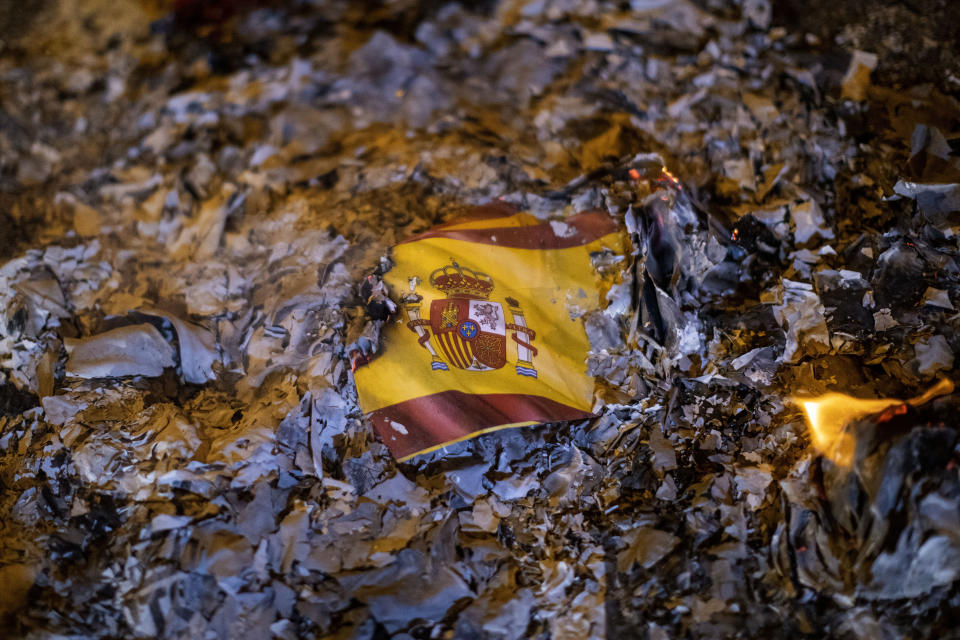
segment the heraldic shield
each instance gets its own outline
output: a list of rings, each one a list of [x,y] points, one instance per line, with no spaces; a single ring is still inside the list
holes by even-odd
[[[494,287],[493,280],[486,274],[462,266],[451,260],[451,264],[435,270],[430,276],[430,284],[449,297],[431,301],[428,319],[420,316],[422,297],[415,291],[419,278],[411,278],[411,291],[403,300],[408,319],[407,327],[418,335],[419,343],[431,354],[433,370],[449,370],[449,366],[468,371],[488,371],[500,369],[507,364],[508,335],[517,346],[516,374],[537,378],[537,372],[533,365],[533,358],[538,352],[532,344],[536,333],[527,326],[518,302],[512,298],[505,299],[512,320],[508,322],[503,304],[489,299]]]
[[[432,301],[430,313],[430,325],[445,360],[460,369],[483,371],[502,368],[506,363],[506,332],[502,306],[495,302],[457,298]]]

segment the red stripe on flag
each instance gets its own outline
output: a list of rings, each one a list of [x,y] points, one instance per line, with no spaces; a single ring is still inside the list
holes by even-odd
[[[571,232],[557,235],[554,226],[547,222],[541,224],[529,226],[474,229],[434,229],[402,241],[401,244],[432,238],[446,238],[475,243],[522,249],[562,249],[583,246],[616,231],[618,227],[614,220],[605,212],[592,211],[577,214],[562,221],[571,228]]]
[[[369,417],[377,434],[397,458],[404,458],[441,444],[457,440],[476,432],[498,426],[522,422],[551,422],[590,419],[592,414],[540,396],[521,394],[470,394],[458,391],[445,391],[395,404],[372,412]],[[391,424],[396,422],[398,429]]]
[[[445,223],[435,226],[430,229],[432,231],[470,222],[476,222],[501,218],[507,218],[521,212],[520,210],[510,204],[500,201],[492,201],[492,202],[470,208],[462,212],[456,217]]]

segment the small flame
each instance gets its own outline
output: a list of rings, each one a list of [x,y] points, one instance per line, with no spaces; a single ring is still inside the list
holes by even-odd
[[[855,440],[852,434],[845,430],[846,425],[852,421],[903,403],[896,399],[859,399],[839,393],[829,393],[814,399],[806,399],[792,398],[805,412],[810,430],[812,444],[820,453],[838,465],[849,466],[853,460]]]
[[[679,180],[668,170],[666,166],[661,167],[661,172],[662,176],[666,177],[669,182],[676,188],[681,191],[683,190],[683,187]]]
[[[954,389],[954,383],[948,379],[942,379],[924,393],[905,401],[897,399],[861,399],[838,393],[830,393],[814,398],[805,398],[791,397],[791,401],[801,406],[805,412],[810,430],[812,443],[819,452],[838,465],[848,467],[852,464],[856,445],[855,436],[846,429],[849,422],[895,407],[904,411],[895,411],[899,414],[906,410],[906,405],[919,406],[939,396],[951,393]]]

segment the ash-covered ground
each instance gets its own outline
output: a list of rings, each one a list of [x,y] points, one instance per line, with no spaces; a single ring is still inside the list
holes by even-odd
[[[0,605],[6,637],[49,638],[911,638],[955,637],[960,608],[960,474],[953,395],[863,418],[846,432],[857,444],[846,466],[820,453],[792,397],[838,391],[861,397],[909,398],[955,370],[960,302],[960,159],[958,11],[950,2],[855,3],[752,0],[545,0],[463,3],[310,1],[128,2],[38,0],[0,3]],[[356,403],[350,353],[376,347],[360,286],[395,242],[496,198],[549,218],[596,207],[623,221],[636,245],[624,292],[587,330],[595,349],[586,365],[597,378],[597,420],[500,431],[398,465],[373,434]],[[678,180],[665,201],[651,177],[662,163]]]

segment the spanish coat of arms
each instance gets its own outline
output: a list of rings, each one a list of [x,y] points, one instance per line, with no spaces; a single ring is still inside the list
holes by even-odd
[[[416,277],[410,279],[410,293],[403,297],[403,307],[407,316],[407,327],[417,335],[419,343],[429,352],[433,370],[449,370],[450,366],[469,371],[488,371],[503,368],[507,362],[508,332],[510,339],[516,346],[516,374],[537,378],[537,371],[532,362],[538,351],[532,344],[536,333],[527,326],[525,318],[517,300],[509,297],[504,299],[511,317],[508,323],[503,304],[489,299],[494,287],[493,279],[486,274],[461,266],[455,260],[450,263],[432,272],[428,280],[432,286],[448,296],[431,302],[428,317],[421,317],[422,296],[415,292],[420,279]]]

